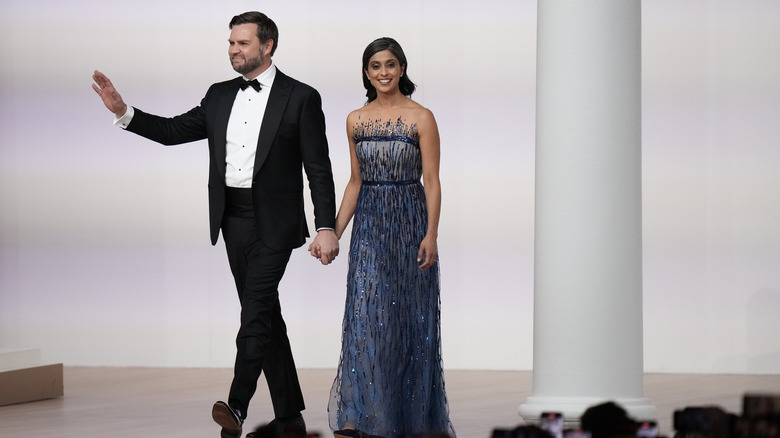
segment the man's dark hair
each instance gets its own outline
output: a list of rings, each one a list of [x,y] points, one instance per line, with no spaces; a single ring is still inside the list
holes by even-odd
[[[258,25],[257,34],[261,44],[265,44],[269,39],[273,41],[273,44],[270,55],[273,56],[278,46],[278,29],[275,23],[267,16],[261,12],[251,11],[234,16],[231,20],[229,24],[230,29],[237,25],[253,23]]]
[[[366,48],[363,53],[361,74],[364,86],[367,91],[366,95],[368,99],[367,102],[371,102],[377,98],[377,91],[366,76],[365,72],[368,68],[368,64],[371,57],[380,52],[386,50],[390,51],[396,58],[404,69],[403,75],[399,81],[399,88],[401,93],[409,98],[417,86],[408,78],[408,66],[407,59],[399,43],[393,39],[388,37],[382,37],[371,42]]]

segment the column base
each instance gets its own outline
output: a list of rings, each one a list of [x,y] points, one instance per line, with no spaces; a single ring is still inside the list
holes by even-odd
[[[573,428],[579,425],[579,419],[586,409],[592,406],[606,402],[611,401],[617,404],[627,411],[628,416],[637,421],[653,421],[657,419],[657,408],[651,404],[649,398],[613,398],[609,399],[590,397],[563,397],[529,396],[523,404],[518,407],[518,412],[527,424],[538,424],[542,413],[549,412],[558,412],[562,414],[566,428]]]

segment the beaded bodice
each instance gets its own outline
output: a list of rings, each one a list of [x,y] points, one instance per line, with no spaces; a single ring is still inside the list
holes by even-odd
[[[387,182],[406,183],[419,181],[422,174],[422,165],[417,128],[416,124],[408,124],[400,117],[394,121],[375,120],[371,121],[361,121],[355,127],[353,134],[360,170],[361,178],[364,183],[382,183]]]

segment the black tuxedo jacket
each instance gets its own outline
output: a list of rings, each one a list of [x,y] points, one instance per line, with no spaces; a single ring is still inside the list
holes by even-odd
[[[315,89],[283,74],[278,68],[266,106],[259,135],[254,168],[252,187],[255,221],[262,240],[272,249],[289,249],[301,246],[309,235],[304,209],[304,193],[302,167],[306,173],[313,202],[316,228],[335,228],[335,194],[320,95]],[[239,88],[240,77],[232,80],[214,84],[208,90],[200,105],[181,115],[169,118],[152,115],[137,109],[127,130],[166,145],[174,145],[208,138],[210,158],[208,182],[211,242],[216,245],[225,209],[226,135],[228,121],[234,100]]]

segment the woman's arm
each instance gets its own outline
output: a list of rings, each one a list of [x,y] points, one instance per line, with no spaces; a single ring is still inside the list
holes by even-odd
[[[439,177],[440,155],[440,139],[437,124],[431,111],[424,108],[421,112],[421,116],[417,123],[422,161],[423,181],[428,213],[428,226],[427,231],[418,251],[418,262],[420,262],[420,269],[428,269],[436,260],[438,251],[437,246],[438,229],[441,207],[441,186]]]

